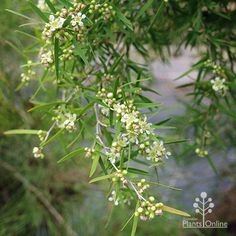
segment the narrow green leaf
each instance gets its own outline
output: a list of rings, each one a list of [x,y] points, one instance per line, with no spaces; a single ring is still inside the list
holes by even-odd
[[[139,12],[136,18],[137,19],[141,16],[152,6],[153,2],[153,0],[148,0],[142,7],[139,11]]]
[[[134,215],[133,224],[131,234],[131,236],[135,236],[136,231],[137,229],[139,217]],[[137,210],[139,206],[139,202],[138,201],[136,205],[135,212]]]
[[[146,175],[149,173],[146,171],[134,168],[128,168],[128,172],[130,173],[137,174]]]
[[[193,67],[181,75],[174,79],[174,80],[178,80],[184,77],[189,74],[195,70],[199,68],[203,65],[204,65],[205,62],[202,62],[195,64]]]
[[[164,0],[161,2],[161,4],[158,9],[155,15],[152,17],[150,25],[149,24],[148,30],[150,30],[153,25],[162,12],[164,8],[164,4],[165,4]]]
[[[108,73],[112,74],[120,63],[121,59],[122,60],[124,56],[124,54],[122,55],[115,60],[110,69],[110,72]]]
[[[52,12],[55,14],[57,11],[54,6],[51,2],[50,0],[45,0],[46,3]]]
[[[121,229],[120,231],[123,231],[126,227],[130,221],[131,221],[134,216],[134,213],[133,213],[130,218],[129,218]]]
[[[192,216],[187,213],[183,211],[178,210],[174,208],[167,206],[164,205],[162,208],[162,210],[170,213],[179,215],[187,217],[191,217]]]
[[[142,90],[151,92],[157,94],[155,95],[160,95],[158,92],[148,87],[144,86],[140,86],[140,88],[142,88]],[[148,78],[147,80],[149,80]],[[140,79],[140,81],[141,81],[141,80]]]
[[[166,119],[156,123],[155,125],[158,126],[166,123],[172,119],[170,118],[168,118]]]
[[[24,18],[29,20],[33,20],[27,16],[24,15],[15,11],[8,9],[5,10],[10,13],[11,13]]]
[[[5,135],[16,135],[21,134],[26,135],[28,134],[33,135],[38,134],[39,130],[23,129],[16,129],[12,130],[9,130],[4,132]]]
[[[73,4],[66,0],[59,0],[59,2],[61,2],[64,6],[68,7],[72,7],[73,5]]]
[[[190,141],[188,139],[185,139],[181,140],[169,141],[165,142],[166,145],[171,144],[180,143]]]
[[[56,102],[46,103],[42,103],[28,110],[28,112],[29,112],[33,111],[47,108],[53,106],[61,104],[63,104],[66,102],[64,101],[54,101]]]
[[[82,110],[78,113],[76,114],[79,116],[83,115],[87,110],[93,106],[95,102],[90,102],[92,103],[89,103],[81,109]]]
[[[88,60],[86,54],[87,56],[87,49],[84,47],[83,47],[77,43],[75,44],[74,55],[79,56],[86,65],[90,64],[88,62]]]
[[[48,17],[32,2],[30,1],[29,3],[33,11],[44,21],[48,23],[49,21]]]
[[[119,20],[121,20],[129,29],[133,31],[133,27],[131,21],[128,19],[126,17],[118,8],[114,7],[114,8],[116,12],[116,14]]]
[[[149,108],[158,107],[162,105],[164,103],[158,102],[154,102],[152,103],[135,103],[135,106],[142,108]]]
[[[110,175],[106,175],[98,177],[95,178],[90,181],[89,182],[89,183],[93,183],[104,180],[111,178],[115,175],[113,174],[108,174]]]
[[[83,152],[84,152],[84,148],[80,148],[78,149],[77,149],[68,154],[63,157],[58,161],[57,162],[58,164],[67,160],[72,159],[70,158],[74,157],[79,154]]]
[[[95,173],[97,166],[98,165],[100,156],[98,155],[94,155],[93,157],[93,161],[89,176],[89,177],[93,177],[91,176]]]
[[[54,45],[54,58],[55,64],[56,76],[58,80],[59,78],[59,72],[60,74],[59,67],[59,40],[56,36],[55,38]]]
[[[216,167],[214,163],[210,157],[209,156],[205,157],[207,158],[208,162],[215,174],[216,175],[218,175],[218,172]]]
[[[40,146],[43,147],[51,143],[52,142],[63,132],[64,128],[61,129],[54,135],[49,139],[47,141],[43,142],[42,142]]]
[[[113,92],[114,98],[117,98],[117,91],[119,84],[119,78],[116,78],[114,85]]]

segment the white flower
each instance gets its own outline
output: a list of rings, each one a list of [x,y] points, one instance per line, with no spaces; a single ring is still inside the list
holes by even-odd
[[[32,152],[35,158],[43,158],[44,156],[44,154],[43,154],[41,149],[38,147],[34,147]]]
[[[44,52],[40,54],[40,60],[43,65],[48,66],[53,63],[53,55],[51,51],[47,51],[49,52]]]
[[[78,115],[74,114],[67,113],[66,112],[65,117],[66,118],[63,124],[64,128],[65,128],[69,131],[75,130],[76,128],[75,123],[77,116]]]
[[[110,197],[108,199],[109,201],[114,203],[115,206],[119,205],[119,200],[116,196],[116,192],[113,190]]]
[[[222,93],[224,95],[228,88],[225,84],[225,79],[221,79],[220,77],[216,77],[216,78],[211,80],[212,85],[212,89],[216,92],[218,93]]]
[[[82,27],[84,24],[82,20],[86,18],[86,15],[81,13],[80,11],[79,13],[76,14],[78,15],[72,15],[71,25],[74,27],[78,25]]]
[[[171,153],[165,150],[167,149],[164,146],[164,145],[163,141],[155,141],[151,147],[149,148],[151,149],[147,149],[146,152],[148,154],[147,158],[148,160],[152,160],[156,162],[157,162],[161,161],[163,157],[169,158],[167,157],[171,155]]]
[[[55,16],[54,15],[50,15],[49,17],[49,21],[48,25],[50,26],[50,31],[54,32],[55,31],[58,29],[62,28],[63,25],[65,21],[65,19],[61,17],[55,18]]]

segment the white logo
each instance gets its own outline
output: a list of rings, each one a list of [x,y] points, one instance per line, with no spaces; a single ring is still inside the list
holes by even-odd
[[[201,217],[201,221],[196,220],[198,219],[183,220],[183,228],[227,228],[228,224],[227,222],[223,222],[217,221],[213,222],[209,220],[206,220],[206,215],[210,214],[213,210],[211,209],[215,206],[213,202],[212,203],[212,198],[208,197],[207,193],[205,192],[201,192],[200,197],[195,198],[195,203],[194,201],[193,206],[195,209],[195,213],[199,214]]]

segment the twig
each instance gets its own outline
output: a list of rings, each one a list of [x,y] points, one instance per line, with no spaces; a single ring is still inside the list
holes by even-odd
[[[104,149],[109,149],[102,140],[101,136],[100,138],[101,132],[101,126],[100,128],[101,123],[99,119],[98,108],[97,110],[97,105],[95,102],[94,106],[96,121],[96,137],[103,146]],[[144,201],[146,202],[147,200],[139,193],[134,184],[133,182],[126,177],[124,177],[125,179],[130,185],[134,190],[136,194],[139,199]],[[118,171],[118,168],[117,167],[113,162],[108,159],[115,170]]]

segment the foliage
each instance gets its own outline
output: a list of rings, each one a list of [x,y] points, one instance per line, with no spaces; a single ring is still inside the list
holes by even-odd
[[[190,82],[179,87],[192,87],[192,97],[190,127],[194,127],[196,153],[202,157],[207,157],[214,170],[215,169],[206,147],[210,140],[217,140],[214,131],[218,121],[226,118],[234,122],[236,115],[231,111],[235,104],[235,74],[233,70],[235,58],[235,31],[233,26],[235,17],[235,5],[229,1],[173,1],[148,1],[140,3],[140,1],[87,1],[73,2],[65,0],[57,1],[48,0],[37,5],[30,1],[29,4],[39,19],[23,16],[33,27],[34,33],[22,31],[22,33],[34,41],[34,45],[23,52],[27,62],[22,66],[21,83],[17,89],[32,84],[37,87],[31,97],[29,111],[40,117],[46,125],[42,128],[38,127],[33,130],[29,128],[7,131],[5,135],[16,134],[37,135],[40,143],[32,149],[35,158],[47,159],[47,147],[51,148],[53,143],[59,142],[65,155],[57,161],[61,165],[70,159],[85,157],[91,163],[90,182],[110,181],[108,199],[116,205],[129,205],[134,211],[128,223],[133,219],[131,235],[135,234],[139,219],[146,221],[167,212],[189,217],[187,213],[162,204],[161,197],[153,197],[150,190],[156,186],[145,178],[151,168],[155,169],[164,164],[166,159],[170,156],[170,144],[176,144],[183,140],[161,135],[158,129],[169,129],[165,124],[168,120],[153,124],[147,120],[160,111],[161,104],[150,99],[145,93],[159,94],[150,88],[152,77],[147,66],[150,61],[150,50],[154,51],[164,60],[178,52],[182,46],[198,48],[200,52],[199,61],[192,68],[177,79],[185,77],[195,69],[198,73],[197,78]],[[132,55],[136,51],[145,62],[141,64]],[[35,59],[35,54],[39,54],[39,59]]]

